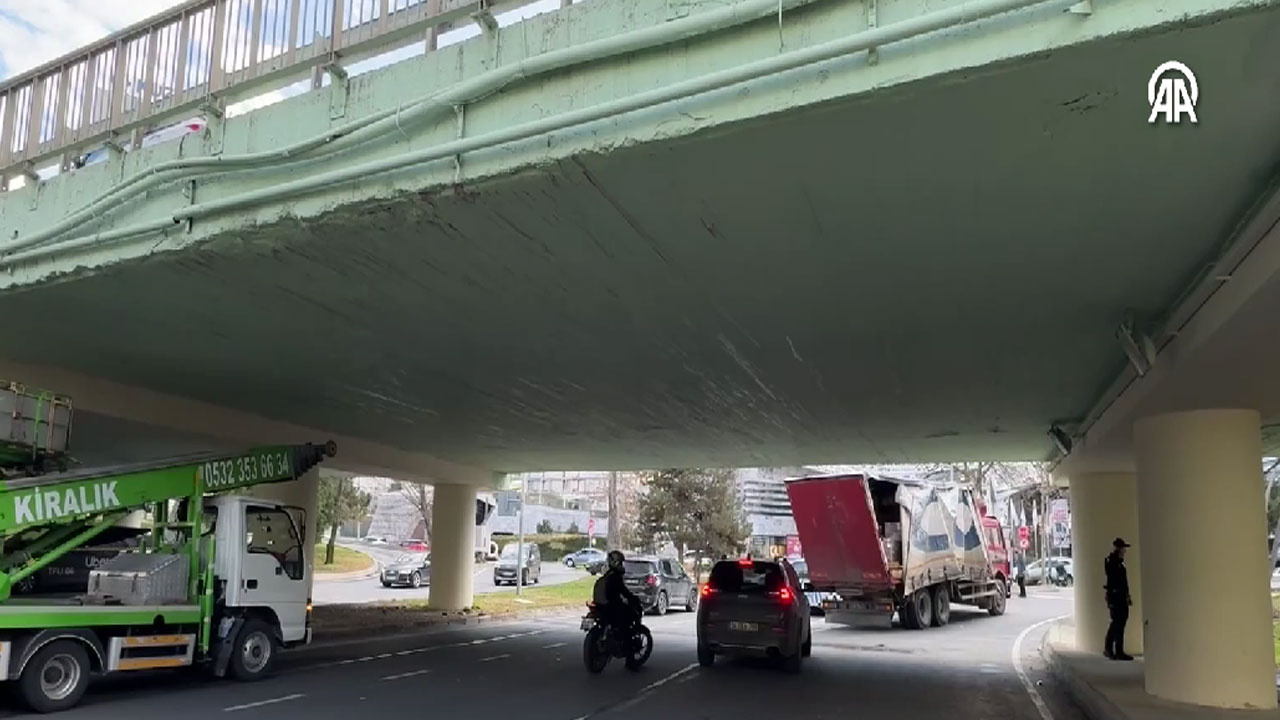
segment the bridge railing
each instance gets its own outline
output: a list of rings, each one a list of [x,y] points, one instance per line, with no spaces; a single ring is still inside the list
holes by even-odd
[[[138,145],[146,128],[180,120],[202,110],[217,113],[231,100],[268,92],[310,77],[319,86],[318,68],[351,63],[389,51],[397,46],[425,40],[432,49],[437,32],[471,17],[488,28],[497,27],[492,13],[535,3],[540,0],[189,0],[169,10],[23,74],[0,82],[0,191],[7,187],[8,180],[20,174],[36,179],[35,169],[58,162],[65,171],[79,149],[101,145]],[[573,0],[560,0],[561,8]]]

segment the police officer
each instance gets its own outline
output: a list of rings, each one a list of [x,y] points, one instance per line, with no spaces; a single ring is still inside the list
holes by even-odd
[[[1025,552],[1020,551],[1017,555],[1016,570],[1016,580],[1019,587],[1019,597],[1023,598],[1027,597],[1026,590],[1026,565]]]
[[[1110,659],[1126,661],[1133,660],[1132,656],[1126,654],[1123,647],[1125,628],[1132,603],[1124,560],[1126,549],[1131,546],[1121,538],[1116,538],[1113,543],[1114,550],[1106,559],[1104,564],[1106,581],[1104,588],[1106,601],[1110,612],[1111,621],[1106,635],[1104,655]]]

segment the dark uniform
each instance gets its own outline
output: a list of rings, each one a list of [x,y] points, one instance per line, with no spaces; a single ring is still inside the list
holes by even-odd
[[[1130,546],[1118,537],[1114,542],[1115,549],[1106,559],[1104,564],[1106,579],[1104,590],[1111,621],[1106,635],[1104,654],[1109,658],[1121,660],[1133,659],[1124,652],[1124,633],[1130,610],[1131,600],[1126,567],[1120,550]]]

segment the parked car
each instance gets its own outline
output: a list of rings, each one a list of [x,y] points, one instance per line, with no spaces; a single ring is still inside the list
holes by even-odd
[[[416,540],[407,540],[400,543],[401,548],[412,553],[424,553],[429,552],[429,546],[424,542]]]
[[[625,585],[639,597],[646,612],[664,616],[670,607],[681,607],[691,612],[696,610],[699,596],[696,584],[687,574],[682,564],[673,559],[639,556],[627,558],[623,564],[623,577]]]
[[[363,540],[363,542],[373,545],[388,545],[388,539],[384,537],[372,536],[366,536]]]
[[[696,625],[698,663],[704,667],[711,667],[718,655],[752,655],[773,658],[781,662],[788,671],[799,672],[803,658],[810,656],[812,647],[811,624],[808,602],[794,568],[786,560],[768,561],[744,559],[717,562],[713,567],[707,584],[703,586]]]
[[[90,572],[103,562],[114,557],[129,548],[137,545],[137,538],[147,530],[125,527],[112,527],[100,534],[94,546],[75,549],[61,556],[46,566],[15,584],[12,589],[13,595],[26,595],[42,593],[83,593],[88,585]]]
[[[493,581],[495,586],[507,584],[514,586],[517,582],[517,571],[521,573],[522,577],[521,584],[526,585],[539,583],[541,571],[541,562],[539,546],[535,544],[525,543],[523,552],[520,552],[519,543],[509,543],[502,549],[494,569]]]
[[[384,566],[380,575],[381,584],[385,587],[409,587],[418,588],[425,584],[430,586],[431,572],[431,562],[429,554],[405,554],[398,557],[394,562]]]
[[[606,553],[602,550],[595,548],[585,548],[566,555],[562,560],[564,565],[571,568],[578,566],[585,566],[589,563],[594,562],[604,562],[606,558]]]
[[[1045,582],[1046,566],[1051,573],[1054,567],[1063,566],[1069,576],[1074,577],[1072,562],[1072,558],[1063,556],[1054,556],[1047,559],[1040,559],[1027,563],[1025,581],[1026,585],[1037,585]]]

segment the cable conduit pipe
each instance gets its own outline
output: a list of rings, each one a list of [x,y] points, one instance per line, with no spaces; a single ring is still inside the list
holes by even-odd
[[[724,7],[637,30],[541,54],[490,70],[452,87],[329,130],[323,134],[280,149],[237,156],[209,156],[167,161],[135,174],[75,211],[49,228],[0,247],[6,253],[37,246],[100,216],[103,205],[119,206],[125,193],[136,196],[156,186],[204,171],[219,173],[303,160],[318,148],[334,154],[366,142],[390,137],[392,129],[402,133],[404,126],[424,122],[440,113],[481,100],[516,81],[628,53],[652,49],[738,26],[821,0],[746,0]]]
[[[19,253],[4,258],[8,266],[57,252],[65,252],[101,242],[112,242],[166,229],[180,223],[295,196],[347,182],[529,138],[682,99],[897,42],[920,35],[1038,5],[1067,4],[1073,0],[974,0],[948,9],[860,32],[852,36],[734,67],[617,100],[469,138],[448,142],[428,149],[353,166],[214,201],[189,206],[169,217]]]

